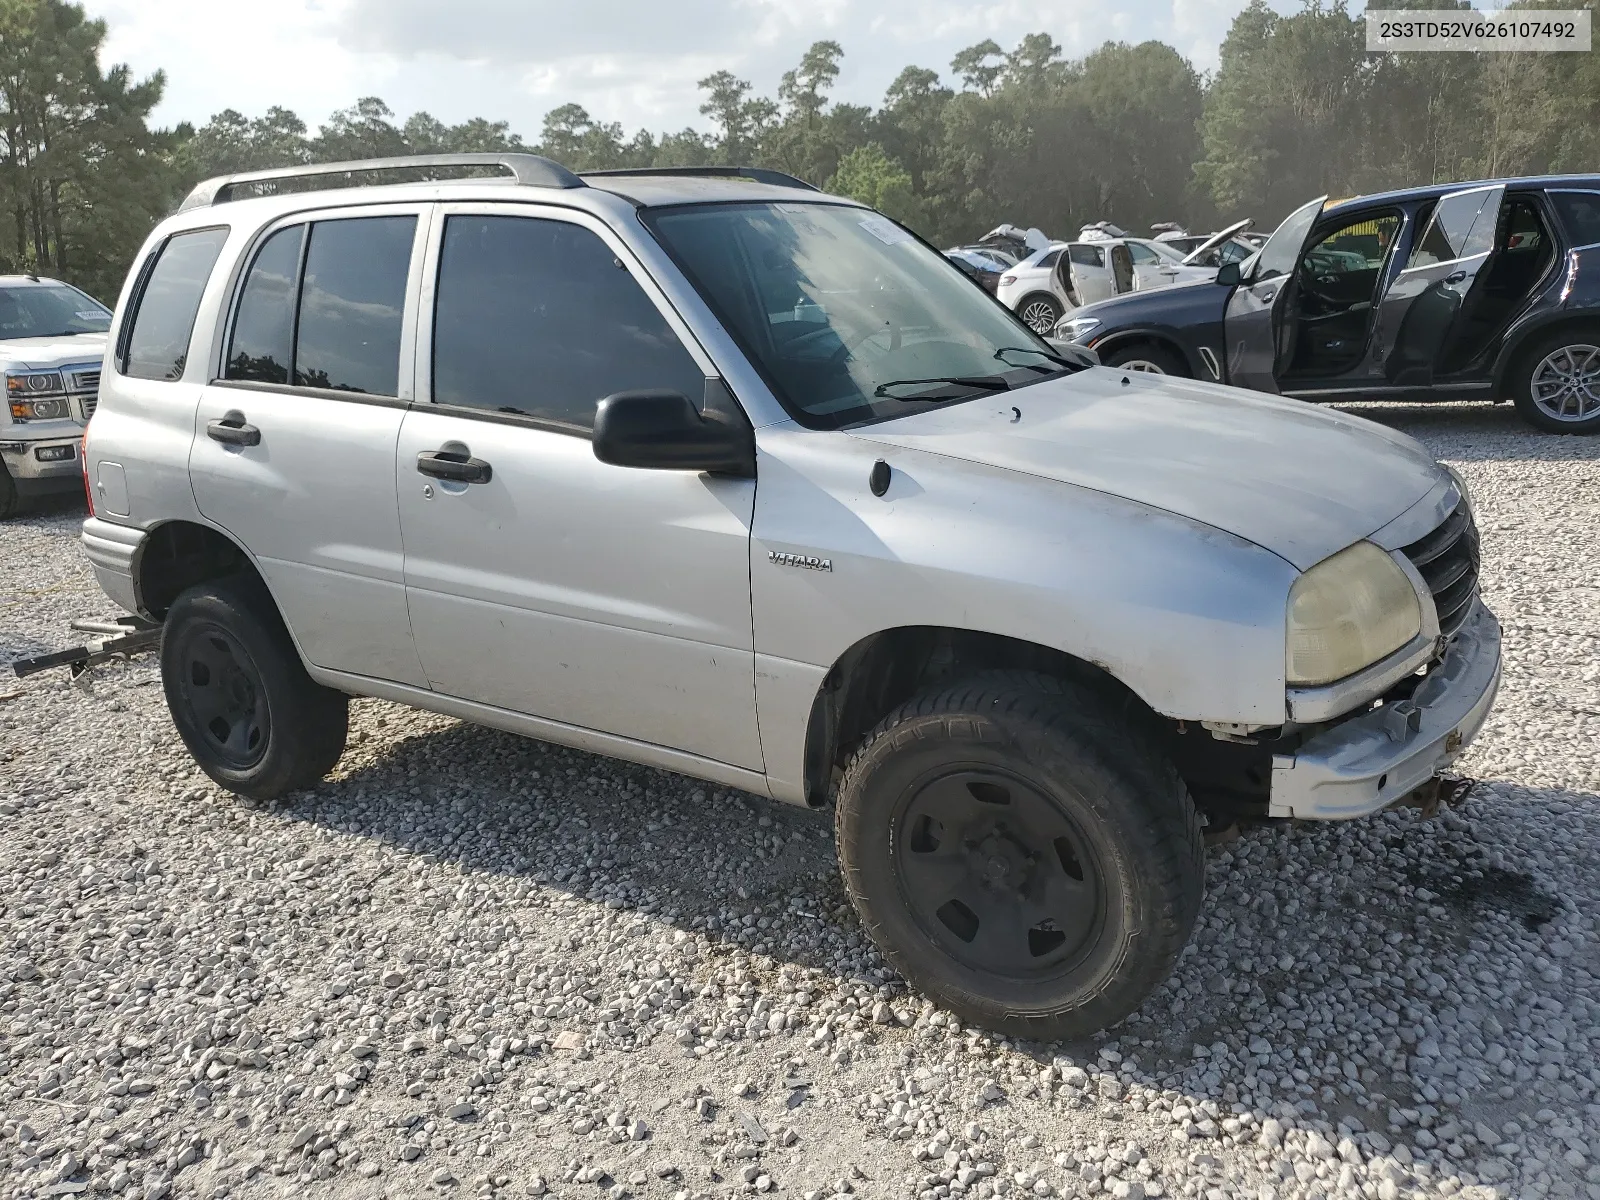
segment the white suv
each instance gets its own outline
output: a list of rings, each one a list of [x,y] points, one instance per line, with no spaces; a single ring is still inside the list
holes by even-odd
[[[1499,627],[1477,597],[1477,534],[1461,483],[1410,439],[1356,418],[1220,386],[1103,368],[1039,339],[926,244],[876,212],[769,174],[732,169],[575,175],[541,158],[505,154],[303,169],[301,176],[498,168],[510,176],[291,192],[294,172],[204,183],[148,240],[121,296],[87,458],[94,508],[82,541],[108,595],[164,626],[161,661],[170,714],[195,759],[221,785],[260,798],[314,785],[341,757],[350,695],[385,698],[818,808],[832,806],[841,868],[865,926],[896,970],[968,1021],[1045,1039],[1088,1032],[1127,1015],[1170,972],[1203,898],[1202,817],[1356,818],[1406,798],[1455,758],[1484,722],[1500,679]]]
[[[23,501],[31,497],[80,490],[83,485],[78,450],[83,428],[94,411],[111,313],[87,294],[59,280],[30,276],[0,276],[0,372],[8,399],[0,418],[0,520],[12,515]]]

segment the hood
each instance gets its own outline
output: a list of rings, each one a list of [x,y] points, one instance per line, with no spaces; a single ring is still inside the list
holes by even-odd
[[[1097,368],[851,431],[858,438],[1087,488],[1179,515],[1248,540],[1305,569],[1381,528],[1421,499],[1445,471],[1415,440],[1371,422],[1303,403],[1190,380]]]
[[[107,339],[107,333],[83,333],[65,336],[0,340],[0,368],[13,367],[32,369],[46,369],[66,364],[99,362],[104,356]]]

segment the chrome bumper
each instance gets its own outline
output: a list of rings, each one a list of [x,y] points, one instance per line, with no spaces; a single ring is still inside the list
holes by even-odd
[[[31,440],[0,440],[0,458],[10,476],[27,490],[30,483],[81,480],[81,467],[79,459],[80,435],[68,437],[50,437]],[[46,461],[39,456],[41,452],[66,455]],[[62,490],[70,490],[71,483],[62,483]]]
[[[81,530],[81,543],[98,581],[108,597],[130,612],[139,612],[139,600],[135,579],[136,561],[142,549],[146,532],[136,527],[121,525],[91,517],[84,521]]]
[[[1368,815],[1400,800],[1450,764],[1466,749],[1486,720],[1501,681],[1500,627],[1494,616],[1480,601],[1476,610],[1455,636],[1445,657],[1415,691],[1410,701],[1364,712],[1313,736],[1292,755],[1274,755],[1268,815],[1304,819],[1347,819]]]

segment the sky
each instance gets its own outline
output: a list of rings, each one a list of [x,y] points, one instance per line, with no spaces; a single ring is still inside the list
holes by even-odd
[[[1046,31],[1074,58],[1109,40],[1169,42],[1202,71],[1215,68],[1217,48],[1244,0],[1121,0],[1115,7],[1084,0],[678,0],[291,0],[87,0],[87,9],[110,25],[104,62],[127,62],[139,77],[164,69],[168,85],[155,122],[199,124],[226,107],[257,117],[274,103],[297,111],[313,129],[330,113],[365,95],[380,95],[401,118],[423,109],[449,124],[475,117],[506,121],[531,142],[537,139],[544,113],[561,103],[579,102],[597,119],[658,132],[706,126],[695,81],[723,67],[752,82],[758,94],[775,95],[779,79],[813,41],[832,38],[846,51],[833,99],[875,105],[900,68],[912,63],[947,73],[953,53],[990,36],[1008,49],[1029,32]]]

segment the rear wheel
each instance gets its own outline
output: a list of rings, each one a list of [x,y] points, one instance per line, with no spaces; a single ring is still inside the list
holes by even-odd
[[[887,717],[857,751],[842,779],[836,817],[838,848],[846,886],[871,937],[897,972],[965,1021],[1012,1034],[1048,1040],[1086,1035],[1126,1017],[1169,975],[1191,931],[1203,897],[1203,845],[1198,815],[1176,771],[1141,733],[1102,715],[1102,701],[1087,691],[1044,676],[1012,673],[983,677],[914,699]]]
[[[1042,337],[1051,333],[1065,311],[1059,300],[1048,294],[1036,293],[1026,297],[1018,307],[1017,314],[1022,321]]]
[[[1560,433],[1600,433],[1600,329],[1582,328],[1556,333],[1540,341],[1519,359],[1519,365],[1511,381],[1514,403],[1524,420],[1542,430]]]
[[[214,781],[231,791],[255,799],[268,799],[317,782],[342,756],[347,733],[348,699],[344,694],[317,685],[306,672],[270,597],[257,581],[235,578],[200,584],[180,594],[166,616],[161,659],[164,688],[174,724],[195,761]]]
[[[1168,348],[1147,342],[1124,344],[1112,350],[1101,358],[1104,365],[1132,371],[1187,377],[1190,373],[1180,356]]]

